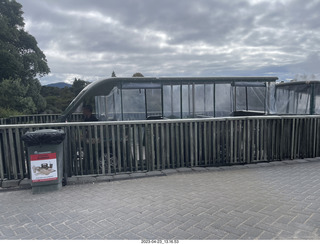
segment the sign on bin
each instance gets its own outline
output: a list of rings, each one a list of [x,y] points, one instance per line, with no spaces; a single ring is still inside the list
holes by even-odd
[[[56,153],[44,153],[42,154],[36,154],[30,155],[31,170],[32,182],[39,182],[56,180],[58,179],[57,168],[57,157]]]

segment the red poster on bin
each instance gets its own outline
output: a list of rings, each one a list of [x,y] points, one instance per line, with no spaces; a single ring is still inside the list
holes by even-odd
[[[30,155],[31,170],[31,174],[32,182],[39,182],[56,180],[58,179],[57,168],[57,158],[56,153],[45,153],[41,154],[38,154]]]

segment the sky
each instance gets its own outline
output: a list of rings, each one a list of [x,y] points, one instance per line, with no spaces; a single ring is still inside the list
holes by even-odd
[[[320,0],[40,0],[16,0],[23,6],[25,30],[36,38],[38,45],[46,56],[51,73],[39,79],[42,84],[61,82],[72,83],[75,78],[92,82],[110,77],[114,70],[117,77],[130,77],[137,72],[149,77],[183,77],[194,76],[198,77],[241,76],[278,76],[280,81],[320,79]]]

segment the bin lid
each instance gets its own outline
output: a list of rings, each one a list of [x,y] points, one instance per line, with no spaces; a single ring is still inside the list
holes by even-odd
[[[65,138],[66,133],[62,130],[46,129],[42,129],[44,130],[39,130],[25,133],[22,137],[22,139],[26,144],[28,146],[34,146],[48,144],[60,144]]]

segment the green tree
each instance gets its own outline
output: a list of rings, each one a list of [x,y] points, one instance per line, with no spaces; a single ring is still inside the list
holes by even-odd
[[[44,112],[50,114],[58,114],[62,113],[74,98],[75,96],[72,89],[67,87],[62,88],[46,86],[41,87],[41,95],[45,98],[47,106]]]
[[[38,46],[35,38],[24,30],[24,20],[22,16],[22,5],[14,0],[0,0],[0,84],[5,83],[1,88],[10,90],[2,90],[3,95],[7,97],[2,99],[10,101],[7,104],[0,103],[0,107],[5,108],[9,111],[14,111],[26,113],[35,113],[42,112],[45,107],[45,100],[40,96],[41,84],[37,78],[45,75],[50,72],[45,55]],[[16,96],[12,97],[9,96],[12,86],[16,86],[24,90],[24,92],[17,92],[21,97]],[[22,100],[29,101],[24,105],[23,105],[18,101]],[[11,101],[13,98],[19,100],[17,101]],[[21,105],[21,107],[17,107],[17,103]],[[12,85],[8,85],[11,81]]]
[[[142,73],[138,72],[132,75],[134,76],[131,77],[144,77]]]
[[[77,96],[81,91],[82,90],[89,84],[91,83],[80,79],[75,78],[75,79],[72,85],[72,89],[75,96]]]
[[[0,84],[0,101],[2,114],[0,114],[0,117],[4,117],[4,115],[8,116],[22,113],[27,114],[35,113],[37,109],[35,104],[31,97],[26,96],[28,89],[25,89],[20,80],[12,80],[6,79],[8,80],[3,80]]]

